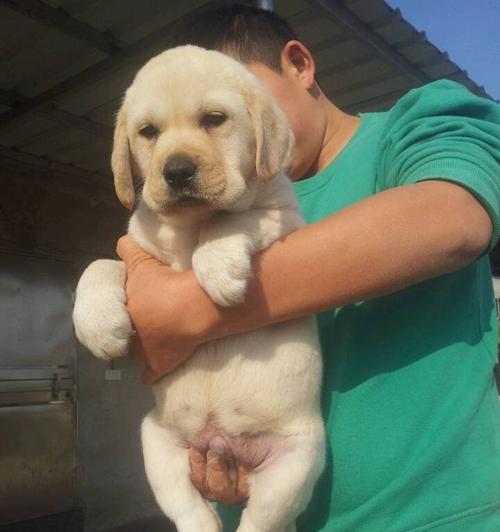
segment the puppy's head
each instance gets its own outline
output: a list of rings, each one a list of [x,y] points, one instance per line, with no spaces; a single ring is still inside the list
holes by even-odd
[[[126,94],[116,122],[112,162],[116,191],[121,202],[130,209],[135,203],[133,177],[143,180],[143,199],[153,211],[163,214],[173,214],[180,211],[207,209],[243,209],[251,203],[259,182],[271,179],[287,167],[293,145],[293,137],[285,116],[272,97],[261,85],[255,77],[236,61],[218,52],[191,46],[183,46],[165,52],[149,61],[139,72]]]

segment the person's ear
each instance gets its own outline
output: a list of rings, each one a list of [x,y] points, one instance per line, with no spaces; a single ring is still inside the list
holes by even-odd
[[[291,40],[286,43],[281,53],[281,67],[294,75],[307,90],[312,89],[316,83],[315,80],[316,69],[315,62],[308,48],[302,43],[296,40]]]

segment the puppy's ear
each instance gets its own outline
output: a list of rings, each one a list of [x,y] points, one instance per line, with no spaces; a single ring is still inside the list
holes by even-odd
[[[114,132],[114,141],[111,162],[112,169],[114,176],[114,181],[116,193],[121,203],[127,208],[132,210],[135,202],[135,196],[132,173],[131,158],[127,133],[127,126],[125,105],[123,105],[118,114]]]
[[[247,104],[252,120],[255,132],[256,144],[256,164],[257,176],[263,180],[269,180],[275,177],[282,171],[286,170],[290,162],[291,154],[294,144],[294,138],[285,115],[273,98],[262,90],[256,89],[247,94]]]

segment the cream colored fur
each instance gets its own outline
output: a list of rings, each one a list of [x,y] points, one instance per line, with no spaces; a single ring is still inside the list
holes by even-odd
[[[251,256],[303,224],[290,183],[284,174],[294,142],[285,117],[273,99],[244,67],[224,55],[194,47],[183,47],[165,52],[152,59],[139,72],[126,95],[117,122],[112,162],[118,196],[128,208],[134,204],[133,173],[143,177],[143,194],[130,221],[129,231],[144,249],[179,272],[193,267],[200,284],[218,305],[231,306],[243,301],[251,271]],[[324,462],[324,433],[319,407],[321,359],[314,319],[306,317],[204,345],[184,364],[153,387],[157,406],[143,421],[142,439],[147,477],[160,507],[175,523],[179,532],[217,532],[223,529],[216,513],[191,484],[187,449],[210,423],[228,439],[256,435],[272,436],[278,442],[275,453],[250,475],[248,501],[237,532],[294,532],[296,517],[305,509]],[[124,266],[120,261],[99,260],[89,266],[79,281],[73,319],[79,340],[99,358],[110,359],[126,354],[133,329],[125,307]],[[179,154],[191,157],[198,167],[195,204],[183,208],[163,177],[163,168],[168,159]],[[226,121],[215,127],[201,127],[206,112],[225,113]],[[158,133],[154,139],[145,139],[139,132],[147,124],[156,126]]]

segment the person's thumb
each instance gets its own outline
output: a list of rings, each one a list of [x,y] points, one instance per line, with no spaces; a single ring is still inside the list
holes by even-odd
[[[135,241],[130,235],[125,235],[120,238],[117,243],[116,251],[118,255],[125,263],[128,269],[146,261],[159,262],[154,258],[145,252]]]
[[[218,455],[211,450],[207,451],[207,475],[206,480],[208,488],[217,499],[223,502],[234,494],[235,488],[232,481],[227,461],[222,457]]]

